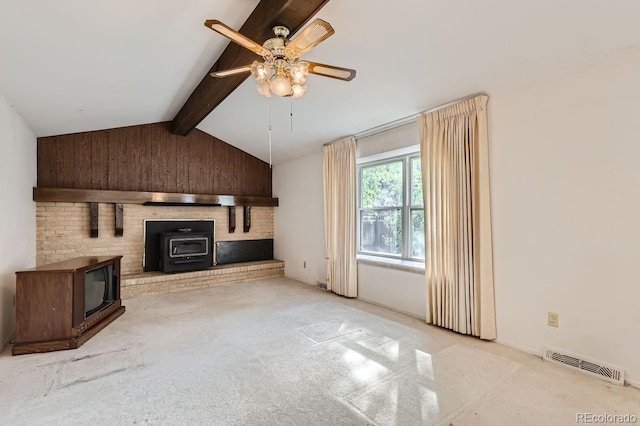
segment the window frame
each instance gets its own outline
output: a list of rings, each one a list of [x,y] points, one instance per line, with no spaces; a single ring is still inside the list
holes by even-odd
[[[412,197],[412,180],[413,174],[412,163],[413,159],[421,160],[419,148],[414,146],[388,153],[358,159],[356,167],[357,187],[356,217],[357,225],[357,254],[360,255],[424,263],[426,258],[411,257],[412,231],[412,224],[411,220],[413,211],[422,210],[424,213],[424,205],[414,205]],[[398,161],[402,161],[402,189],[403,201],[401,206],[370,207],[366,208],[362,207],[362,185],[363,169]],[[400,255],[362,250],[361,235],[361,219],[363,211],[391,211],[397,209],[401,210],[401,222],[402,242]]]

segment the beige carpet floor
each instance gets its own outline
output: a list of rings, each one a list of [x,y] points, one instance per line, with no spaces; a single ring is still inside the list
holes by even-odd
[[[284,277],[181,293],[125,299],[126,313],[77,350],[11,357],[7,348],[0,357],[0,424],[5,425],[450,425],[574,425],[580,413],[619,415],[631,414],[640,418],[640,389],[622,387],[568,369],[501,345],[466,337],[427,325],[423,321],[358,301],[345,299]]]

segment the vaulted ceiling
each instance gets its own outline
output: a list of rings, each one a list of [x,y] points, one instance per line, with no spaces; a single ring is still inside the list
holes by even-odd
[[[268,160],[268,124],[272,116],[274,163],[281,162],[317,150],[324,143],[398,119],[463,96],[479,92],[494,93],[525,85],[544,77],[578,67],[640,45],[640,32],[637,28],[640,6],[637,0],[614,0],[607,2],[586,2],[582,0],[516,2],[507,0],[400,0],[393,2],[378,0],[330,0],[316,16],[330,22],[336,33],[304,57],[309,60],[357,69],[357,77],[350,83],[311,75],[306,96],[295,100],[274,97],[269,101],[255,91],[255,82],[248,78],[196,127],[262,159]],[[228,40],[202,25],[206,19],[217,19],[238,30],[258,4],[258,0],[112,0],[107,2],[95,0],[32,0],[4,2],[0,15],[0,90],[38,136],[44,136],[172,120],[228,44]]]

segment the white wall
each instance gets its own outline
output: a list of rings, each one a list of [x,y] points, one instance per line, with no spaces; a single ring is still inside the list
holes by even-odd
[[[364,301],[389,308],[393,310],[424,319],[426,318],[426,283],[424,273],[412,272],[364,263],[358,263],[358,298]]]
[[[634,384],[640,384],[640,245],[640,79],[640,50],[636,50],[540,82],[518,90],[490,97],[489,105],[496,300],[499,341],[540,354],[545,346],[553,346],[624,367]],[[559,329],[547,326],[547,311],[559,312]]]
[[[407,124],[394,128],[363,138],[357,140],[356,158],[360,158],[382,153],[410,146],[420,144],[417,121],[414,120]]]
[[[313,285],[319,281],[326,282],[326,256],[324,232],[323,181],[322,173],[323,163],[322,151],[319,151],[303,157],[273,166],[273,196],[279,198],[279,204],[274,213],[274,251],[275,258],[285,261],[285,276]]]
[[[4,347],[13,333],[15,324],[15,309],[13,302],[15,291],[15,271],[35,266],[36,243],[35,238],[35,204],[32,200],[32,189],[36,184],[36,138],[21,118],[4,97],[0,93],[0,151],[3,155],[0,171],[0,197],[3,201],[0,205],[0,221],[3,225],[0,241],[0,347]]]

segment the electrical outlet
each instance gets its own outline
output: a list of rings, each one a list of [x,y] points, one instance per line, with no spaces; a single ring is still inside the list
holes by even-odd
[[[559,314],[554,312],[548,312],[548,325],[554,327],[559,327]]]
[[[303,268],[307,269],[306,268],[307,264],[306,265],[306,261],[304,261],[303,264]]]

